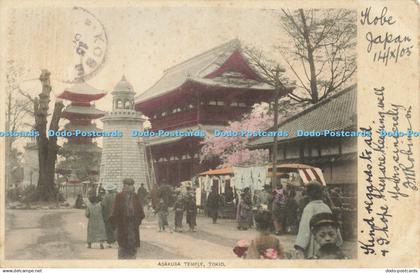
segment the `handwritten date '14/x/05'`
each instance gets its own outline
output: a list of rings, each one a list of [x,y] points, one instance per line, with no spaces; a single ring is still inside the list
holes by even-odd
[[[392,59],[396,64],[400,58],[409,57],[412,53],[413,45],[411,44],[412,40],[410,36],[406,35],[392,33],[387,31],[385,33],[375,33],[372,31],[368,31],[365,36],[368,43],[367,48],[367,52],[373,55],[373,61],[378,63],[382,62],[386,66]],[[386,26],[394,25],[397,21],[391,16],[387,15],[388,11],[387,7],[383,8],[380,15],[372,15],[372,10],[370,6],[361,12],[362,19],[360,21],[362,25]]]

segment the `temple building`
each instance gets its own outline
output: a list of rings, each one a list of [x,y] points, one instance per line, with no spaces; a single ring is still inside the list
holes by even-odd
[[[246,113],[251,111],[254,103],[273,101],[273,88],[262,81],[261,77],[252,67],[242,52],[240,43],[237,39],[227,43],[187,60],[164,71],[164,75],[150,88],[136,98],[136,110],[149,117],[153,131],[163,130],[170,131],[176,130],[183,131],[201,130],[210,134],[215,130],[227,125],[229,121],[238,120]],[[194,136],[190,137],[156,137],[147,139],[147,145],[151,150],[157,183],[166,183],[175,185],[182,181],[189,180],[195,175],[203,171],[216,167],[220,162],[200,162],[200,153],[202,137]]]
[[[116,185],[118,189],[122,189],[122,182],[124,178],[130,178],[134,179],[136,189],[143,183],[146,188],[151,188],[148,176],[147,161],[146,163],[144,145],[140,145],[141,138],[131,137],[131,130],[142,130],[144,121],[143,115],[134,109],[134,100],[135,92],[132,85],[126,79],[124,75],[121,80],[116,85],[111,93],[113,97],[112,111],[102,118],[103,126],[103,130],[106,132],[117,130],[123,134],[119,137],[104,137],[103,142],[102,155],[100,167],[100,182],[103,186],[107,184],[112,184]]]
[[[325,99],[301,112],[287,119],[279,124],[278,130],[289,132],[289,137],[279,137],[278,141],[277,162],[281,164],[296,163],[310,165],[321,169],[328,188],[340,189],[341,193],[343,227],[347,227],[343,231],[344,238],[357,237],[357,162],[358,158],[357,149],[357,137],[336,136],[332,137],[322,136],[317,137],[301,136],[297,135],[298,130],[321,132],[328,131],[360,131],[357,126],[357,85],[352,85],[330,97]],[[257,149],[268,149],[272,155],[273,137],[262,137],[249,142],[250,148]]]
[[[100,130],[93,121],[104,116],[106,112],[97,109],[93,102],[105,96],[106,92],[95,88],[83,81],[80,81],[65,89],[61,94],[56,97],[58,98],[70,101],[70,104],[66,106],[62,113],[62,117],[70,121],[66,125],[65,123],[64,129],[68,131],[73,131],[77,130],[86,131],[100,131]],[[69,162],[68,165],[74,165],[79,159],[87,163],[88,165],[83,166],[82,171],[78,166],[76,171],[74,166],[69,166],[72,172],[76,172],[77,176],[82,179],[85,178],[88,172],[99,172],[99,159],[101,150],[93,140],[93,137],[75,137],[73,136],[68,138],[67,142],[63,146],[64,156],[67,158],[72,158],[72,162]],[[74,159],[76,155],[76,161]]]

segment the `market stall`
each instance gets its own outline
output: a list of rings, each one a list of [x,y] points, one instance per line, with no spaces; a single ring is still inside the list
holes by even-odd
[[[262,190],[268,185],[271,189],[271,184],[273,174],[271,165],[262,165],[260,166],[236,167],[229,167],[220,169],[210,170],[199,174],[197,178],[198,184],[196,190],[196,200],[198,206],[204,208],[206,199],[209,193],[215,188],[220,195],[223,202],[221,212],[222,217],[230,218],[234,218],[235,213],[235,205],[238,201],[238,197],[242,191],[246,189],[250,191],[251,195],[258,191]],[[312,180],[316,180],[325,186],[326,183],[321,169],[312,166],[301,164],[282,164],[277,166],[276,176],[283,185],[292,185],[297,187],[302,186]]]

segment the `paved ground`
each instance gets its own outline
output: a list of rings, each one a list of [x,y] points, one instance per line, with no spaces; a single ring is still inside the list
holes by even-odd
[[[5,249],[6,259],[55,259],[117,259],[117,247],[101,250],[98,245],[94,244],[92,249],[86,249],[86,237],[87,219],[84,215],[84,210],[68,209],[61,209],[57,210],[6,210],[6,236]],[[232,250],[233,245],[240,239],[252,240],[257,234],[256,230],[238,231],[234,220],[220,219],[216,225],[212,224],[210,219],[200,215],[197,220],[199,228],[197,232],[190,232],[186,231],[181,233],[169,232],[158,232],[157,219],[149,212],[140,229],[141,245],[138,255],[138,259],[237,259]],[[295,236],[291,235],[284,235],[279,238],[285,250],[292,249]],[[356,242],[345,242],[343,249],[349,257],[355,257]],[[173,215],[169,215],[170,225],[173,225]]]

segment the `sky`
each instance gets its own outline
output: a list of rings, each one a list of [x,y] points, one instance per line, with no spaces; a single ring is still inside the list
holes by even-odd
[[[105,97],[95,102],[97,108],[107,111],[112,110],[112,90],[124,74],[138,95],[145,91],[160,79],[166,69],[190,58],[234,39],[239,39],[243,46],[252,46],[263,51],[266,57],[273,59],[286,68],[286,76],[293,80],[294,76],[284,63],[275,47],[287,45],[288,37],[282,29],[279,18],[280,10],[232,7],[168,6],[164,7],[155,6],[129,7],[83,7],[86,11],[75,10],[71,7],[48,8],[18,8],[10,10],[8,20],[8,37],[6,47],[8,59],[13,61],[14,68],[23,71],[16,79],[21,89],[35,97],[41,90],[41,85],[38,79],[42,68],[48,69],[51,73],[53,91],[56,96],[72,84],[62,82],[69,79],[76,61],[73,47],[74,33],[97,34],[82,27],[84,20],[89,19],[102,30],[102,25],[107,37],[105,60],[93,77],[88,79],[87,83],[108,93]],[[59,124],[63,126],[67,121],[62,119]],[[101,121],[97,120],[98,128],[102,127]]]
[[[265,10],[253,8],[182,7],[115,7],[85,8],[91,15],[68,8],[47,8],[21,8],[12,10],[9,14],[7,56],[13,63],[14,68],[23,71],[16,79],[21,89],[35,97],[41,90],[41,85],[38,79],[42,68],[47,68],[51,73],[52,87],[55,95],[60,94],[69,84],[62,81],[68,80],[75,62],[74,57],[73,39],[76,32],[80,32],[80,22],[88,18],[103,25],[107,38],[105,62],[92,78],[88,79],[87,83],[108,93],[105,97],[95,102],[97,108],[107,111],[112,109],[112,97],[110,93],[124,74],[129,82],[133,85],[137,95],[143,92],[160,79],[166,69],[181,62],[234,39],[240,39],[243,45],[250,45],[266,52],[272,58],[275,54],[274,48],[285,36],[280,26],[278,17],[273,10]],[[68,120],[61,120],[59,125],[63,126]],[[101,121],[97,120],[98,128],[102,127]]]
[[[113,7],[111,8],[92,8],[88,9],[104,27],[108,39],[106,61],[94,77],[86,81],[96,88],[110,92],[123,75],[133,84],[135,91],[139,94],[154,84],[162,75],[165,69],[235,38],[239,38],[244,45],[251,45],[272,54],[272,47],[284,37],[278,18],[272,10],[231,8],[191,7],[151,7],[123,8]],[[74,12],[69,8],[46,9],[20,9],[15,11],[14,27],[10,33],[8,56],[16,62],[16,66],[22,67],[25,72],[20,80],[22,89],[32,92],[41,88],[39,81],[35,80],[39,75],[41,68],[47,68],[52,72],[53,90],[57,95],[67,86],[61,82],[75,63],[71,59],[73,49],[71,40],[78,27],[78,23],[83,15],[74,18]],[[96,103],[97,107],[104,110],[110,110],[112,98],[110,94]]]

